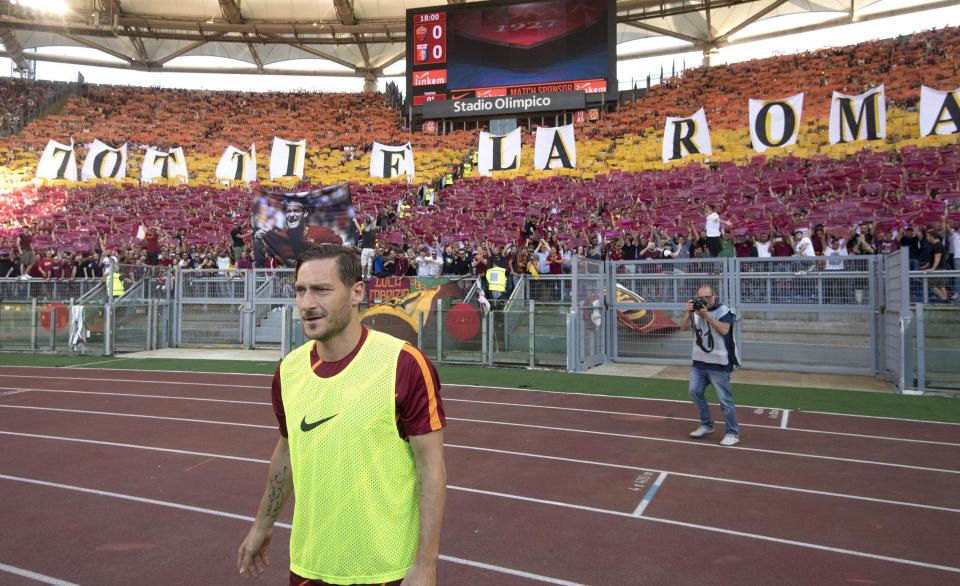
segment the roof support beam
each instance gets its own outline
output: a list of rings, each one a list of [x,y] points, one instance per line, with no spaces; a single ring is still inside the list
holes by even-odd
[[[375,69],[374,72],[376,75],[382,77],[384,74],[384,70],[392,65],[405,58],[406,54],[405,50],[396,54]]]
[[[790,0],[773,0],[769,5],[753,15],[747,18],[730,30],[715,39],[719,41],[723,41],[734,35],[748,26],[761,19]]]
[[[162,65],[199,47],[222,36],[222,34],[213,35],[207,40],[202,40],[194,42],[179,49],[167,55],[153,63],[153,65]]]
[[[624,24],[661,35],[675,38],[695,44],[707,42],[709,40],[687,35],[666,29],[638,21],[628,21]]]
[[[132,64],[137,61],[129,56],[118,52],[103,46],[88,39],[69,33],[60,33],[65,37],[79,44],[101,51],[124,61],[128,63]]]
[[[232,74],[273,75],[315,76],[336,77],[356,77],[355,73],[351,71],[299,70],[265,68],[261,73],[254,67],[219,68],[177,67],[155,69],[155,71],[182,73]],[[139,64],[70,57],[64,57],[53,55],[25,53],[26,60],[104,67],[125,70],[133,70],[140,69]],[[0,57],[10,58],[12,56],[6,51],[0,51]]]
[[[24,70],[28,68],[28,63],[24,56],[23,51],[16,36],[10,28],[6,26],[0,26],[0,39],[12,59],[19,69]]]
[[[267,34],[266,37],[281,39],[283,40],[279,41],[321,58],[326,59],[349,68],[354,71],[357,71],[357,66],[349,62],[309,46],[303,43],[290,41],[278,36]]]

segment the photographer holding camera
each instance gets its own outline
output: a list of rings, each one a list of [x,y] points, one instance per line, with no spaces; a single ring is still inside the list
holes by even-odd
[[[689,434],[692,438],[700,438],[715,432],[714,423],[705,396],[705,389],[708,384],[713,384],[721,405],[725,421],[725,434],[720,444],[724,446],[732,446],[739,443],[739,429],[731,387],[731,373],[740,363],[734,340],[733,329],[736,316],[730,308],[720,303],[712,286],[704,283],[697,290],[698,297],[687,302],[685,313],[680,323],[681,329],[686,330],[692,327],[694,336],[689,390],[691,398],[698,410],[701,424],[697,429]]]

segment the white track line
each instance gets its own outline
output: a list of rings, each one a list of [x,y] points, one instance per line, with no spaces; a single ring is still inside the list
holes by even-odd
[[[649,488],[633,513],[633,516],[640,517],[648,506],[664,481],[668,474],[665,472],[661,472],[650,488]]]
[[[265,406],[272,406],[272,402],[234,400],[193,397],[160,395],[129,393],[104,392],[92,391],[51,389],[39,388],[21,388],[18,392],[34,391],[32,392],[51,393],[75,394],[109,396],[175,400],[239,404]],[[9,393],[0,393],[0,396],[17,393],[16,391]],[[12,387],[0,387],[0,389],[6,389]]]
[[[463,418],[447,417],[447,421],[460,421],[485,424],[510,426],[534,429],[590,434],[596,435],[672,443],[707,448],[732,449],[751,452],[826,460],[860,464],[872,465],[951,474],[960,474],[960,470],[947,469],[847,458],[813,454],[737,446],[730,448],[718,444],[676,439],[589,430],[498,421],[482,420]]]
[[[690,418],[631,412],[615,411],[531,404],[516,403],[467,399],[458,399],[446,397],[441,400],[447,402],[458,402],[532,408],[539,409],[568,411],[584,413],[639,417],[683,421],[690,421],[699,422],[699,418]],[[751,423],[740,423],[741,426],[771,429],[775,430],[782,429],[793,432],[813,433],[870,439],[960,447],[960,443],[934,441],[885,436],[880,436],[799,428],[787,428],[784,423],[788,417],[789,410],[783,410],[784,418],[779,425],[767,425]]]
[[[960,509],[840,493],[718,477],[629,465],[571,458],[466,445],[444,443],[444,448],[469,450],[553,461],[642,472],[660,473],[699,480],[712,481],[777,490],[890,505],[925,509],[951,513],[960,513]],[[71,437],[4,431],[0,431],[0,435],[88,444],[159,452],[262,464],[268,464],[269,460],[185,450]]]
[[[172,417],[137,414],[70,409],[39,407],[15,405],[0,405],[0,408],[15,409],[21,409],[47,411],[80,413],[87,414],[113,416],[150,419],[212,424],[230,426],[235,426],[276,430],[278,426],[272,425],[263,425],[220,421]]]
[[[39,582],[56,586],[79,586],[77,584],[28,570],[6,564],[0,563],[0,571],[26,578]]]
[[[555,501],[491,491],[454,486],[447,486],[451,490],[539,504],[561,508],[578,510],[644,521],[649,521],[705,531],[812,549],[822,551],[956,573],[960,573],[960,568],[887,556],[793,540],[778,538],[757,534],[648,516],[636,517],[630,513]],[[252,522],[254,517],[177,503],[94,489],[15,476],[0,474],[0,479],[13,481],[108,497],[228,518]],[[570,584],[551,578],[544,577],[549,583],[562,584]],[[290,529],[290,524],[276,522],[275,526]],[[443,558],[455,563],[460,558]],[[488,566],[490,570],[500,566]]]
[[[583,396],[588,397],[597,397],[643,401],[651,401],[690,404],[690,400],[684,400],[644,397],[636,397],[596,393],[591,393],[568,391],[558,391],[512,387],[489,386],[468,384],[448,383],[443,387],[463,387],[473,389],[487,389],[508,390],[525,392]],[[959,423],[903,418],[898,418],[830,412],[810,411],[805,410],[801,411],[797,410],[798,412],[833,416],[831,415],[855,417],[883,419],[916,423],[959,426]],[[783,409],[779,407],[752,405],[743,405],[738,404],[737,408],[748,409]]]
[[[806,548],[840,554],[951,572],[960,573],[960,568],[887,556],[859,551],[763,535],[679,521],[656,517],[644,516],[637,517],[630,513],[555,501],[521,496],[491,491],[458,487],[448,487],[454,490],[557,507],[604,514],[643,521],[649,521],[705,531]]]
[[[269,384],[265,385],[240,385],[225,383],[188,382],[182,381],[152,380],[110,378],[74,377],[23,375],[16,375],[2,374],[2,378],[55,379],[53,380],[76,381],[109,382],[121,382],[143,384],[184,385],[189,386],[206,386],[257,389],[262,391],[269,388]]]
[[[25,483],[107,497],[199,513],[249,522],[253,522],[255,517],[166,501],[135,496],[121,493],[105,491],[77,486],[9,475],[0,474],[0,479]],[[440,555],[441,559],[454,563],[469,565],[507,574],[524,577],[548,583],[566,586],[578,586],[576,583],[490,564],[483,564],[455,557]],[[290,530],[291,524],[276,522],[274,526]]]
[[[711,443],[647,436],[571,428],[463,418],[447,417],[447,421],[456,421],[537,429],[587,434],[672,443],[704,448],[721,448],[769,454],[890,467],[913,470],[955,474],[960,474],[960,470],[947,469],[865,460],[813,454],[737,446],[730,448]],[[63,412],[150,419],[212,424],[267,429],[277,429],[276,425],[265,425],[185,418],[124,413],[17,405],[6,405],[0,404],[0,408]]]
[[[8,393],[0,393],[0,396],[10,395],[28,391],[71,394],[81,394],[175,400],[181,400],[269,406],[273,403],[262,401],[248,401],[178,396],[74,390],[49,389],[43,388],[1,387],[0,389],[16,389]],[[662,419],[669,420],[698,422],[699,419],[640,413],[543,405],[467,399],[459,399],[447,397],[443,401],[532,408],[536,409],[570,411],[575,412]],[[766,425],[751,423],[740,423],[741,427],[751,427],[771,429],[784,429],[789,431],[878,440],[960,447],[960,443],[904,438],[798,428],[787,428],[786,423],[789,417],[790,410],[784,409],[782,419],[779,425]]]
[[[523,392],[542,393],[643,401],[653,401],[690,404],[687,400],[624,396],[599,393],[590,393],[570,391],[556,391],[515,387],[492,386],[456,383],[446,383],[444,387],[460,387],[470,389],[484,389],[507,390]],[[238,388],[250,388],[263,389],[268,385],[234,385],[222,383],[199,383],[179,381],[97,378],[77,378],[64,376],[20,375],[4,374],[4,377],[41,378],[72,380],[86,380],[189,385],[206,386],[226,386]],[[832,416],[840,416],[890,420],[916,423],[959,426],[960,423],[889,417],[803,410],[807,413]],[[194,371],[135,369],[121,369],[125,372],[171,373],[199,375],[216,375],[272,377],[272,374]],[[783,409],[778,407],[750,405],[737,405],[743,409]],[[57,367],[21,366],[0,366],[0,368],[52,369]],[[111,369],[89,369],[102,371]],[[81,366],[74,370],[83,370]]]

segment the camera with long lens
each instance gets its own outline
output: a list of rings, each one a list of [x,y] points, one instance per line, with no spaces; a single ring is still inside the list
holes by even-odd
[[[691,300],[691,302],[693,311],[698,311],[701,309],[706,309],[710,306],[708,302],[704,297],[697,297]]]

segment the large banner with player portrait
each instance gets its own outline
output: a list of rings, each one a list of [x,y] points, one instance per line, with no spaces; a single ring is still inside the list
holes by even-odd
[[[255,263],[257,267],[267,266],[269,258],[275,259],[278,266],[293,267],[299,254],[312,247],[327,242],[352,244],[356,243],[357,235],[353,220],[354,212],[349,185],[345,183],[308,191],[287,192],[256,190],[253,195],[251,217],[254,234],[253,242]]]

